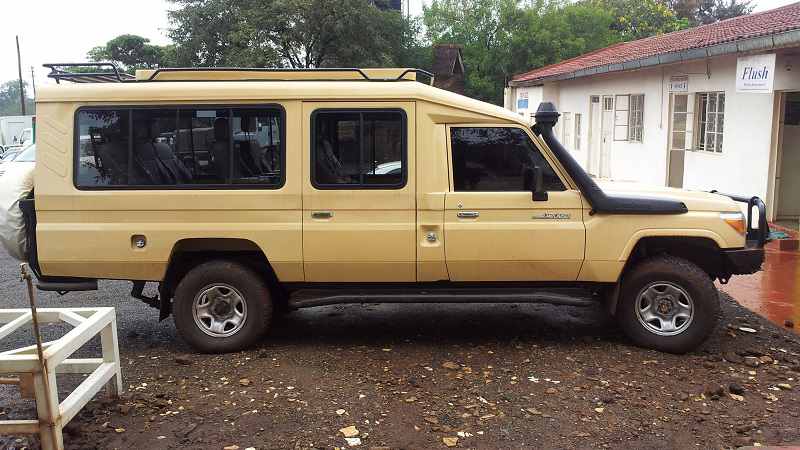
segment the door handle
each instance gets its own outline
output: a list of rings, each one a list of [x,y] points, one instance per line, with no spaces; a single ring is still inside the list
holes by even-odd
[[[458,218],[478,218],[480,214],[479,212],[475,211],[460,211],[456,214]]]
[[[333,217],[333,212],[331,211],[313,211],[310,216],[314,219],[329,219]]]

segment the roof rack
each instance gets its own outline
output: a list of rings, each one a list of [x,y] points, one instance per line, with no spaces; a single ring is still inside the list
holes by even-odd
[[[115,64],[108,62],[100,62],[96,63],[53,63],[43,64],[43,66],[52,70],[47,76],[56,80],[59,85],[62,80],[77,83],[120,82],[135,81],[135,77],[119,70]],[[90,68],[96,69],[93,71],[75,72],[68,69],[77,67]]]
[[[123,72],[112,63],[103,62],[101,63],[77,63],[43,64],[52,71],[47,76],[59,82],[63,80],[80,83],[115,82],[157,82],[180,81],[364,81],[379,82],[420,81],[420,76],[427,78],[427,84],[433,85],[434,75],[422,69],[406,68],[375,68],[371,69],[349,68],[315,68],[307,69],[285,68],[241,68],[223,67],[201,68],[164,68],[136,70],[136,77]],[[74,67],[88,67],[97,68],[96,72],[74,72],[67,69]]]

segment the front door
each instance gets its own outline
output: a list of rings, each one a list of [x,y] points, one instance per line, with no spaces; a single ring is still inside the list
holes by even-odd
[[[800,92],[783,93],[783,109],[779,126],[780,143],[778,168],[777,172],[779,176],[776,181],[777,188],[777,219],[788,220],[796,220],[800,215]]]
[[[305,281],[313,282],[416,282],[416,250],[414,105],[410,102],[303,103],[303,151],[304,155],[303,212],[303,248]]]
[[[538,149],[527,129],[515,126],[484,125],[464,126],[449,126],[449,144],[451,187],[445,198],[445,249],[447,269],[451,281],[564,281],[576,279],[584,257],[585,232],[581,211],[582,200],[578,191],[570,187],[554,167],[549,156]],[[548,191],[546,201],[533,201],[524,173],[535,166],[541,167],[543,175],[543,187]]]
[[[613,144],[614,100],[613,96],[603,96],[603,102],[601,140],[600,168],[599,173],[600,177],[607,178],[611,178],[611,153]]]

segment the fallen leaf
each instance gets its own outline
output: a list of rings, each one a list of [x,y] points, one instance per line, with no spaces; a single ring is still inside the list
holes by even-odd
[[[351,426],[346,427],[339,430],[344,436],[346,438],[355,437],[359,435],[359,432],[355,425],[351,425]]]
[[[345,438],[345,439],[348,444],[348,445],[352,447],[361,445],[361,439],[357,437],[352,437],[350,438]]]
[[[744,397],[740,395],[734,394],[729,394],[729,395],[732,399],[742,402],[740,401],[744,401]]]
[[[125,428],[123,428],[119,427],[121,428],[116,428],[113,430],[117,433],[124,433],[126,431]]]
[[[757,333],[757,330],[747,327],[739,327],[738,329],[741,331],[749,333]]]
[[[451,370],[457,370],[461,367],[456,363],[451,361],[444,361],[446,362],[442,363],[442,367]]]
[[[598,413],[602,413],[604,412],[604,408],[602,407],[598,407],[594,408],[594,411]]]
[[[343,409],[337,409],[335,412],[336,414],[341,416],[342,415],[346,413],[347,412]]]
[[[458,438],[456,437],[443,437],[442,440],[444,444],[448,447],[455,447],[458,443]]]
[[[239,384],[243,386],[248,386],[252,383],[251,382],[248,378],[243,378],[239,380]]]

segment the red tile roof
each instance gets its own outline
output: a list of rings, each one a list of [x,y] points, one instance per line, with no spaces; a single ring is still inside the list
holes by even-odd
[[[512,82],[525,82],[536,81],[568,74],[581,70],[614,64],[619,64],[670,53],[701,48],[800,29],[800,2],[771,10],[733,18],[710,24],[671,33],[613,45],[580,56],[514,76]]]

